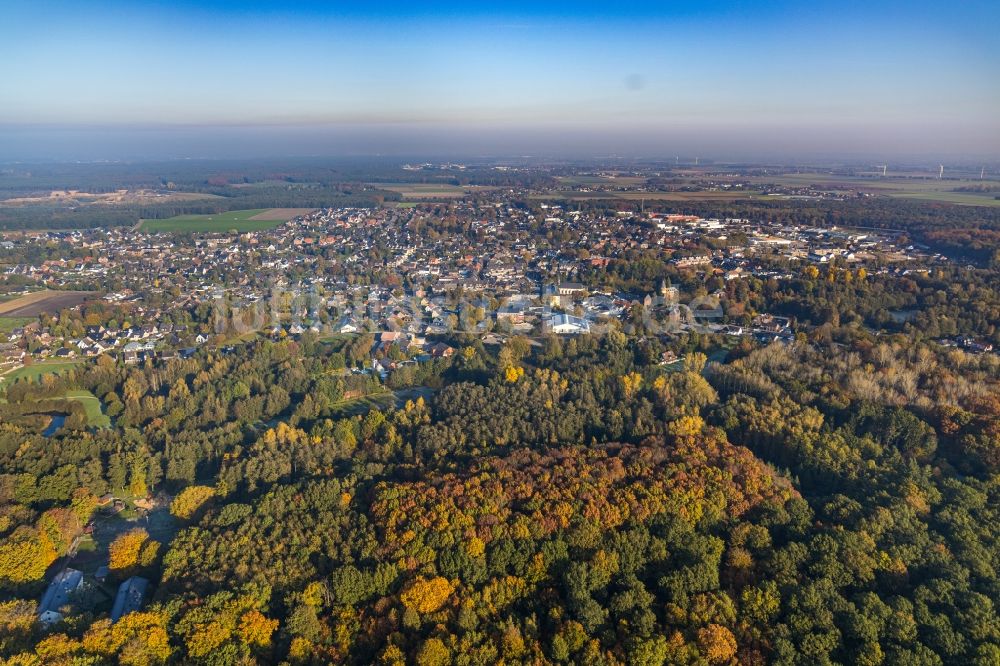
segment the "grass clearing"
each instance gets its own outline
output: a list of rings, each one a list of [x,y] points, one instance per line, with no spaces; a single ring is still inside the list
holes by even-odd
[[[4,383],[12,383],[21,379],[25,379],[36,381],[42,376],[46,374],[61,374],[79,366],[85,363],[85,359],[64,361],[43,361],[20,367],[0,377],[0,381]]]
[[[225,233],[233,231],[239,233],[270,229],[303,213],[294,211],[307,211],[311,209],[251,209],[207,215],[184,215],[163,219],[142,219],[136,228],[151,233],[183,233],[187,232],[204,233]]]
[[[373,409],[377,409],[381,411],[386,411],[396,405],[396,398],[394,393],[387,391],[382,393],[376,393],[343,401],[335,405],[331,411],[332,415],[336,418],[343,418],[356,415],[365,414]]]
[[[337,418],[343,418],[348,416],[365,415],[374,408],[384,412],[394,408],[399,409],[409,400],[415,401],[421,397],[428,402],[434,394],[434,389],[419,386],[390,391],[385,391],[343,401],[334,406],[333,415]]]
[[[110,417],[103,413],[103,406],[101,401],[92,392],[85,390],[69,390],[64,397],[68,400],[72,400],[80,402],[84,407],[87,418],[88,425],[94,427],[106,428],[111,426]]]
[[[68,391],[60,396],[55,396],[51,399],[62,399],[79,402],[84,408],[88,426],[100,428],[111,428],[111,419],[104,411],[103,402],[89,390],[78,389]],[[78,363],[68,363],[64,364],[36,364],[33,368],[43,365],[65,365],[69,366],[78,365]],[[9,376],[0,376],[0,385],[5,384]],[[29,368],[20,368],[24,370]],[[59,371],[49,368],[53,371]]]
[[[356,333],[341,333],[337,332],[321,336],[317,338],[318,342],[337,345],[338,350],[348,341],[353,339],[359,335]]]

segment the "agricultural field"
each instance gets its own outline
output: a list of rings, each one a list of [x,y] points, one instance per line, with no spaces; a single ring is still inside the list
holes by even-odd
[[[562,190],[532,196],[533,199],[555,199],[574,200],[597,199],[620,199],[634,201],[644,200],[651,201],[699,202],[704,201],[730,201],[744,199],[761,198],[761,194],[751,191],[717,191],[713,190],[688,192],[656,192],[628,191],[570,191]]]
[[[974,179],[940,179],[924,177],[905,177],[889,175],[888,177],[844,176],[818,173],[802,173],[752,178],[752,182],[762,184],[768,183],[792,187],[806,187],[811,185],[821,189],[838,190],[853,190],[903,199],[964,205],[1000,206],[1000,200],[995,199],[1000,193],[1000,181],[992,180],[981,181]],[[983,184],[996,186],[995,190],[988,192],[960,192],[955,189]]]
[[[310,208],[272,208],[264,211],[250,218],[253,221],[276,221],[285,222],[312,212],[316,209]]]
[[[214,233],[223,233],[234,231],[239,233],[274,228],[282,223],[311,211],[313,209],[301,208],[276,208],[272,209],[256,209],[236,211],[207,215],[184,215],[163,219],[145,219],[140,221],[136,228],[151,233],[195,232]]]
[[[647,182],[647,178],[635,176],[600,176],[581,175],[577,176],[564,176],[556,177],[556,180],[563,185],[576,186],[599,185],[626,186],[634,186],[641,185]]]
[[[619,193],[608,191],[583,191],[561,190],[555,190],[542,194],[534,194],[530,195],[530,199],[543,200],[549,200],[553,199],[566,200],[607,199],[618,198]]]
[[[232,183],[228,186],[237,189],[259,189],[271,187],[276,187],[296,189],[318,188],[323,186],[318,182],[293,182],[282,180],[267,179],[258,182],[242,183]]]
[[[910,191],[906,192],[894,192],[889,195],[895,198],[923,201],[979,206],[1000,207],[1000,201],[996,197],[1000,195],[1000,191],[989,193],[955,192],[940,191]]]
[[[458,198],[467,193],[496,189],[490,186],[458,186],[446,183],[373,183],[372,186],[382,189],[399,193],[405,199],[439,199]]]
[[[0,316],[0,338],[4,336],[8,336],[13,329],[22,327],[36,320],[35,317],[22,317]],[[0,339],[0,342],[4,341]]]
[[[56,291],[47,290],[30,293],[10,300],[0,302],[0,316],[7,318],[32,318],[44,313],[58,313],[61,309],[74,307],[99,296],[95,292],[73,291]]]
[[[745,199],[759,198],[759,193],[753,191],[737,190],[706,190],[702,191],[646,192],[627,192],[613,193],[618,198],[630,200],[668,201],[687,202],[714,201],[729,201]]]

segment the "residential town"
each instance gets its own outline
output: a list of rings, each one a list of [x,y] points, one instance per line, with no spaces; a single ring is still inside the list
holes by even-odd
[[[320,209],[270,230],[179,238],[122,228],[9,235],[0,252],[39,260],[4,265],[2,277],[23,281],[26,294],[41,289],[77,291],[88,306],[100,301],[120,317],[91,315],[70,331],[59,324],[63,314],[11,328],[0,345],[0,371],[47,359],[71,359],[109,354],[126,363],[188,355],[207,342],[225,342],[236,335],[257,332],[275,337],[299,336],[308,331],[321,336],[383,331],[372,348],[373,369],[386,373],[378,358],[388,345],[397,345],[411,358],[432,358],[447,352],[435,338],[457,330],[480,335],[573,335],[630,319],[638,306],[660,305],[672,331],[694,330],[765,339],[790,339],[794,322],[762,312],[750,314],[726,307],[727,284],[745,279],[785,281],[818,267],[835,266],[875,278],[930,271],[948,259],[917,244],[901,245],[893,233],[777,225],[746,219],[705,219],[696,215],[645,213],[633,210],[602,213],[556,204],[527,205],[512,191],[487,197],[410,208]],[[666,257],[679,285],[697,279],[698,294],[662,282],[655,292],[643,293],[610,283],[606,267],[649,250]],[[699,296],[718,300],[718,311],[683,311],[682,303]],[[988,345],[960,337],[953,342],[973,351],[990,351]]]

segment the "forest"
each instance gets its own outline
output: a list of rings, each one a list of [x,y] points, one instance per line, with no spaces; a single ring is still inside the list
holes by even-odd
[[[11,384],[0,407],[0,650],[4,664],[327,663],[368,664],[996,664],[1000,658],[1000,582],[1000,407],[997,357],[947,350],[905,335],[864,339],[834,321],[827,335],[764,346],[742,345],[708,363],[711,340],[690,338],[664,342],[614,331],[533,345],[516,336],[498,349],[455,339],[460,351],[414,381],[437,388],[431,397],[352,414],[344,400],[386,390],[376,377],[350,373],[358,349],[314,340],[253,341],[226,353],[203,350],[192,358],[138,366],[119,365],[105,357],[75,372]],[[134,498],[160,497],[174,529],[162,542],[140,521],[117,535],[108,548],[109,582],[140,574],[154,582],[146,607],[111,624],[106,600],[82,594],[64,620],[46,628],[35,621],[48,570],[92,524],[129,520]],[[70,389],[88,389],[105,404],[115,426],[95,431],[59,399]],[[45,412],[70,410],[63,429],[51,437],[39,433]],[[99,503],[108,494],[129,500],[123,516],[109,517]],[[668,368],[655,361],[665,344],[685,360]]]

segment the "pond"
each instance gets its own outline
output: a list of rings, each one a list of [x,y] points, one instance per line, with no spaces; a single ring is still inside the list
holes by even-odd
[[[914,319],[919,312],[919,310],[897,310],[893,311],[886,312],[894,323],[900,324],[908,322]]]
[[[63,414],[53,414],[49,423],[45,430],[41,434],[47,438],[52,436],[63,426],[67,416]]]

